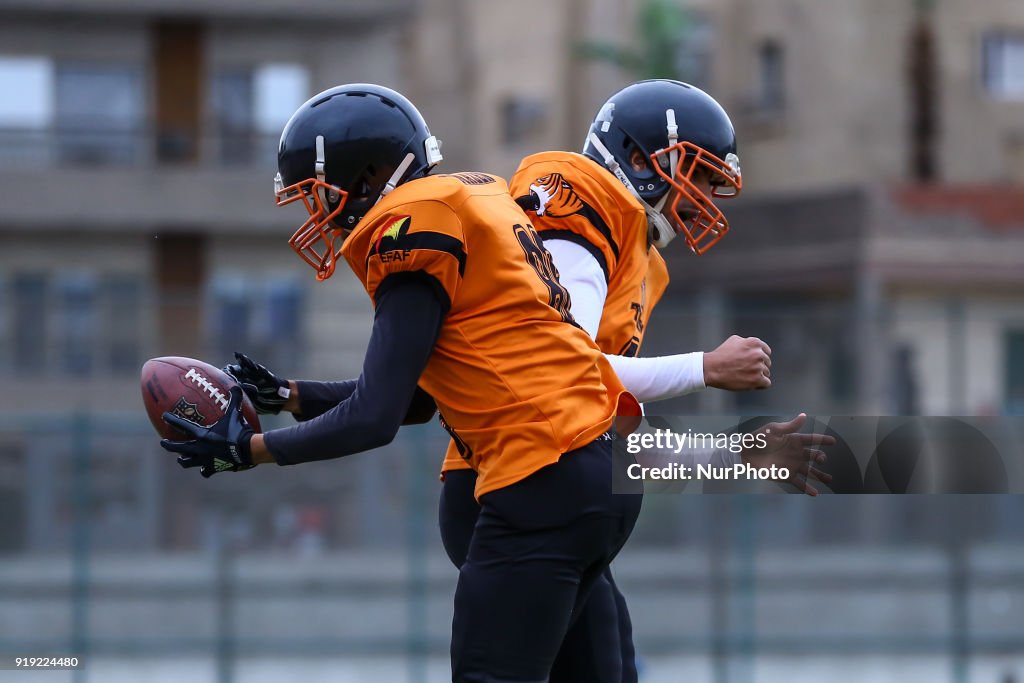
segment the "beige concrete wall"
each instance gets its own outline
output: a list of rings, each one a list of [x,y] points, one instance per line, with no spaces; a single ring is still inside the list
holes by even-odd
[[[524,0],[513,3],[502,0],[426,0],[416,28],[412,50],[414,62],[410,67],[410,85],[416,101],[421,101],[433,133],[444,141],[445,167],[453,171],[469,168],[510,176],[524,155],[562,145],[567,104],[565,95],[569,48],[565,42],[569,3],[553,3],[542,0]],[[502,142],[501,105],[509,98],[537,99],[546,110],[542,126],[523,144],[507,145]]]
[[[408,83],[407,94],[424,116],[432,131],[443,143],[444,168],[462,170],[479,166],[476,127],[479,112],[469,105],[467,93],[474,90],[477,77],[478,62],[472,58],[470,13],[464,9],[472,0],[422,0],[415,22],[406,31],[405,60],[402,66],[403,79]]]
[[[939,2],[936,26],[942,48],[942,158],[946,179],[955,183],[979,184],[1009,182],[1024,183],[1024,166],[1021,162],[1024,142],[1024,101],[999,101],[985,91],[982,78],[983,60],[983,38],[986,32],[996,28],[1024,33],[1024,7],[1012,0],[986,0],[970,2]]]
[[[687,0],[683,3],[711,21],[716,39],[709,90],[729,108],[737,127],[747,189],[751,192],[774,192],[832,187],[874,181],[904,181],[908,175],[909,96],[906,91],[908,36],[914,22],[913,3],[876,0]],[[982,36],[991,28],[1024,31],[1024,14],[1015,0],[976,0],[972,2],[942,1],[935,3],[934,24],[937,45],[939,137],[937,155],[941,180],[958,183],[1024,182],[1024,103],[996,101],[984,90],[982,78]],[[756,109],[758,45],[769,38],[785,46],[786,109],[779,118]],[[626,42],[634,39],[629,21],[621,23],[619,34]],[[640,0],[628,0],[628,13],[634,12]]]
[[[143,63],[148,57],[149,36],[146,32],[146,19],[139,17],[112,18],[108,17],[51,17],[44,20],[28,18],[21,15],[5,14],[0,29],[0,54],[49,55],[57,59],[96,60],[124,60]]]
[[[908,3],[894,3],[875,0],[734,0],[714,8],[716,42],[711,90],[734,114],[747,190],[757,193],[815,189],[855,184],[874,178],[894,179],[904,174],[906,99],[902,93],[905,36],[909,19]],[[758,47],[768,40],[779,42],[784,48],[785,107],[778,116],[759,110],[756,104],[759,85]]]
[[[306,65],[310,72],[310,95],[335,85],[352,82],[372,82],[400,89],[407,85],[402,77],[402,66],[405,57],[403,45],[404,24],[394,23],[350,26],[339,25],[305,26],[297,29],[277,24],[240,24],[236,21],[219,20],[209,23],[207,31],[207,57],[210,66],[229,65],[245,66],[273,62],[291,62]]]

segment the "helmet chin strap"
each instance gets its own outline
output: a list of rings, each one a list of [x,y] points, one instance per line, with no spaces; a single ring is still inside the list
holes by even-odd
[[[388,180],[376,200],[375,204],[395,189],[410,167],[415,160],[415,155],[410,152],[405,157]],[[325,142],[323,136],[317,136],[315,142],[316,151],[315,172],[316,176],[321,182],[326,183],[325,164]],[[440,151],[440,141],[431,135],[425,142],[425,149],[428,166],[430,169],[443,159]],[[321,198],[327,207],[327,196],[321,187]],[[337,200],[337,193],[331,192],[331,200]]]
[[[603,163],[643,206],[647,217],[648,229],[648,236],[650,243],[660,248],[667,246],[676,236],[676,232],[666,217],[660,213],[665,204],[669,193],[665,193],[655,206],[651,206],[641,197],[612,154],[597,136],[592,131],[587,138],[602,157]]]
[[[325,154],[325,143],[324,136],[318,135],[315,139],[316,156],[314,169],[316,177],[320,182],[326,184],[326,178],[325,167],[326,163]],[[336,201],[338,197],[337,193],[333,192],[328,193],[321,184],[318,188],[318,192],[324,208],[324,210],[329,210],[329,200]]]
[[[667,200],[669,192],[666,192],[655,207],[660,222],[655,225],[649,225],[650,239],[651,243],[660,248],[665,248],[678,234],[661,212]],[[671,151],[669,156],[670,172],[674,176],[677,166],[679,152],[676,146],[678,139],[678,129],[673,109],[666,109],[668,147]]]
[[[375,204],[388,194],[393,191],[416,157],[410,151],[396,169],[381,191]]]
[[[375,204],[395,189],[415,159],[415,155],[410,152],[406,156],[389,179],[382,190]],[[443,158],[440,150],[441,146],[441,141],[434,136],[429,136],[424,143],[424,147],[428,170],[437,165]]]

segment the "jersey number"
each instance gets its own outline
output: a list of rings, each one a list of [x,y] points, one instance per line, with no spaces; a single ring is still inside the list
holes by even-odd
[[[535,229],[530,224],[524,225],[514,224],[514,231],[520,245],[523,250],[528,262],[533,268],[547,289],[549,294],[548,302],[561,316],[563,321],[575,325],[575,321],[570,311],[571,305],[569,291],[558,281],[558,273],[550,254],[544,247]]]

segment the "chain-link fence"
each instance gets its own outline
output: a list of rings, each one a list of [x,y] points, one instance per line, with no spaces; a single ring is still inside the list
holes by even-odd
[[[323,680],[443,681],[448,678],[446,651],[456,573],[441,553],[436,530],[436,471],[445,435],[436,425],[411,428],[381,452],[294,468],[269,467],[205,480],[178,468],[139,418],[5,415],[0,430],[4,519],[0,571],[0,655],[76,654],[86,663],[80,670],[46,674],[5,672],[13,681],[37,675],[79,681],[170,680],[218,681]],[[698,680],[716,683],[831,678],[838,681],[1012,681],[1021,668],[1024,651],[1024,547],[1018,530],[1024,501],[1014,496],[895,496],[649,495],[639,526],[614,568],[630,604],[644,681]]]

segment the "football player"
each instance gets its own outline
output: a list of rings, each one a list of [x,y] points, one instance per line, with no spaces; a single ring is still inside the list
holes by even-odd
[[[525,158],[509,184],[514,198],[524,208],[540,234],[572,302],[571,314],[606,354],[626,388],[642,402],[662,400],[710,387],[733,390],[763,389],[770,386],[770,348],[761,339],[732,336],[712,352],[637,358],[652,311],[665,290],[670,276],[659,250],[679,236],[695,254],[704,254],[729,231],[729,223],[715,201],[740,193],[742,181],[734,130],[727,113],[710,95],[691,85],[668,79],[637,82],[616,93],[601,107],[588,132],[582,153],[546,152]],[[552,673],[551,682],[621,680],[607,675],[621,665],[623,681],[637,680],[628,610],[608,571],[568,634]],[[478,477],[451,445],[446,458],[439,518],[446,551],[457,567],[464,561],[479,508],[472,495]],[[830,479],[810,464],[824,455],[814,447],[831,439],[795,434],[806,418],[800,416],[788,423],[772,425],[776,436],[791,442],[772,453],[793,471],[792,483],[811,495],[817,492],[806,478]],[[722,451],[704,453],[704,458],[722,459],[730,454]],[[622,649],[607,646],[618,638]]]
[[[225,417],[203,428],[166,413],[163,418],[192,436],[188,441],[162,441],[184,467],[199,467],[203,476],[268,463],[287,465],[339,457],[390,443],[402,422],[421,420],[437,407],[462,459],[478,473],[474,493],[481,507],[456,590],[452,642],[453,681],[546,681],[571,619],[628,536],[639,512],[640,496],[612,495],[611,430],[615,415],[640,411],[588,334],[571,319],[568,297],[538,236],[500,178],[482,173],[429,174],[441,158],[438,143],[413,105],[399,93],[379,86],[358,84],[332,88],[310,99],[291,117],[281,136],[275,192],[278,205],[302,204],[309,216],[289,241],[294,250],[326,281],[343,257],[374,302],[375,317],[361,376],[350,382],[284,382],[250,361],[240,359],[235,371],[263,409],[286,409],[307,419],[291,427],[255,434],[240,415],[242,389],[234,387]]]

